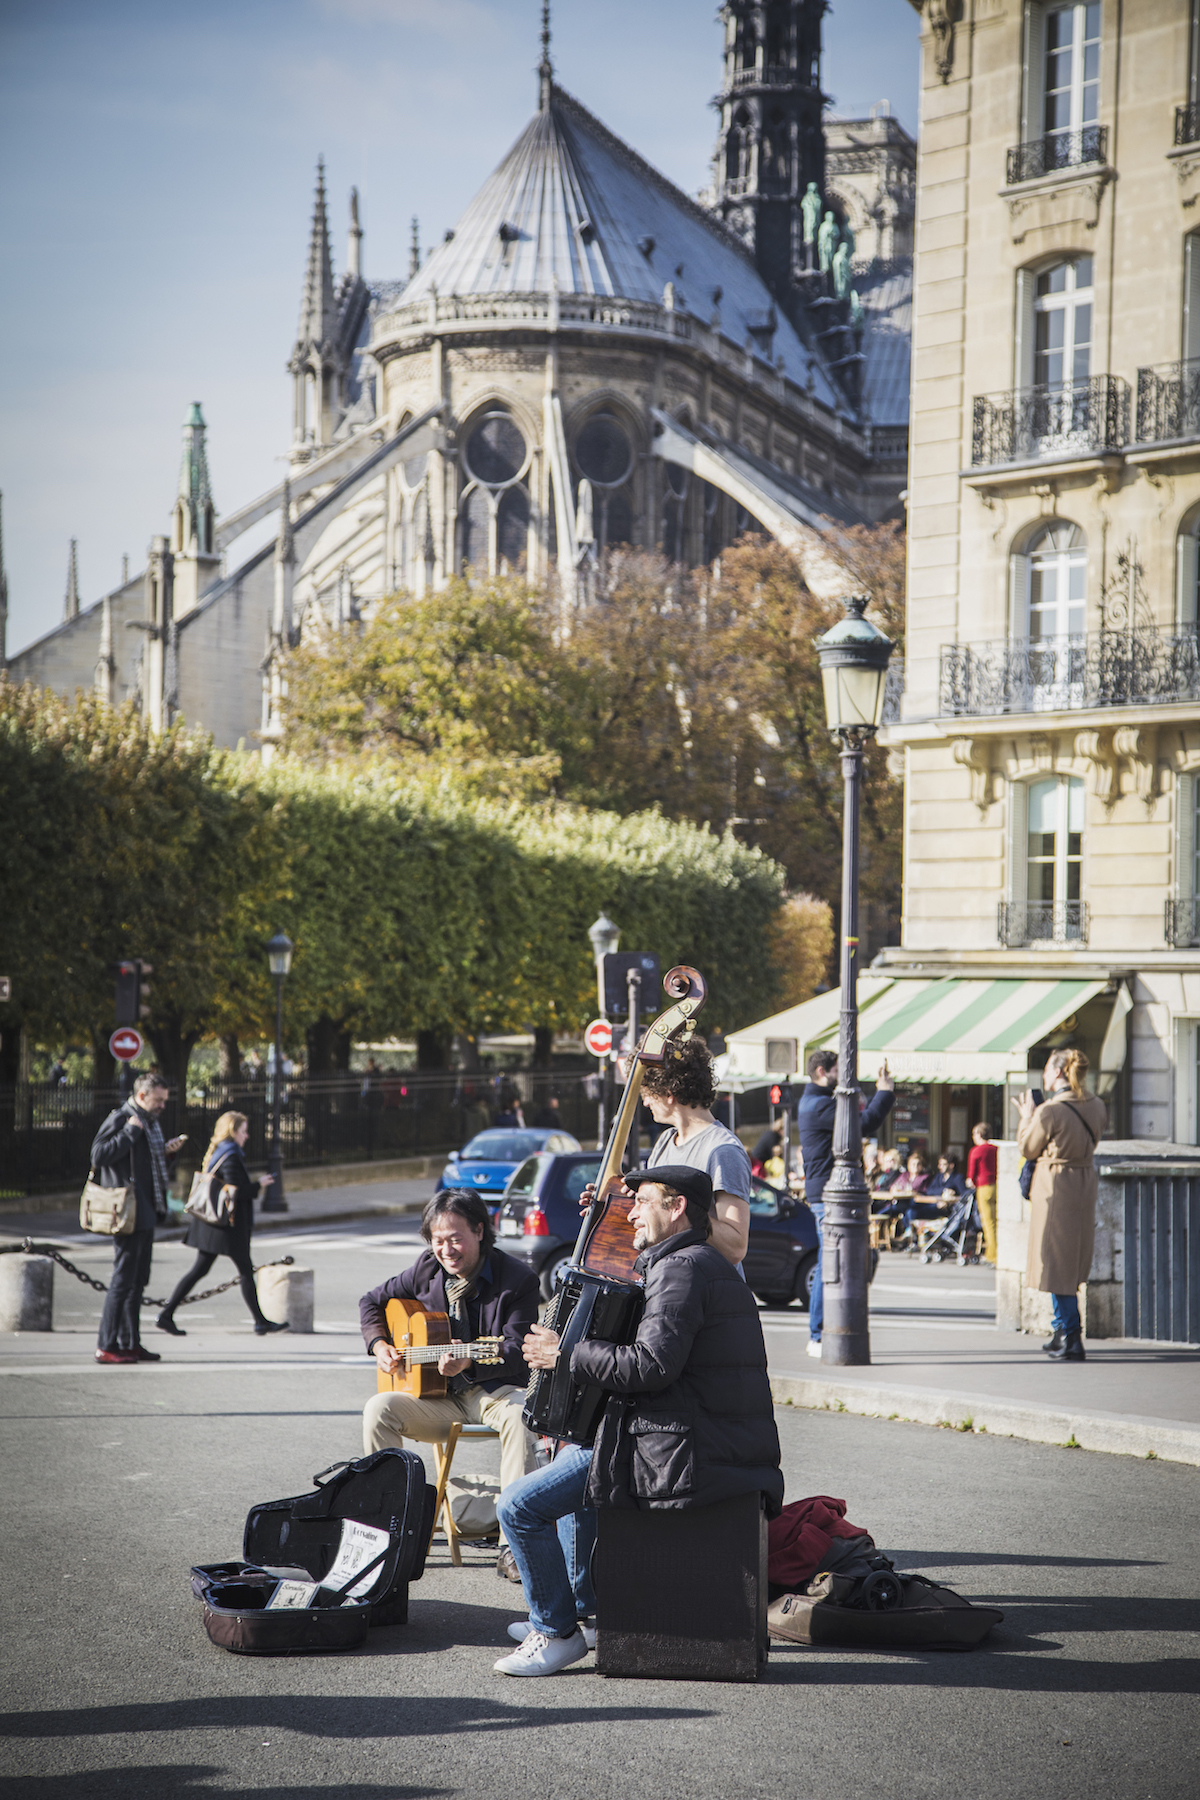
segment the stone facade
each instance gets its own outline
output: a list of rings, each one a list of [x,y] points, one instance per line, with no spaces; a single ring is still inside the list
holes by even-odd
[[[1200,749],[1200,652],[1196,639],[1200,482],[1200,239],[1194,5],[1187,0],[1061,5],[1055,0],[968,0],[957,10],[926,0],[916,246],[906,685],[902,722],[885,735],[907,780],[903,949],[886,955],[893,971],[1096,973],[1131,995],[1126,1073],[1111,1101],[1118,1136],[1197,1143],[1200,1010],[1196,807]]]

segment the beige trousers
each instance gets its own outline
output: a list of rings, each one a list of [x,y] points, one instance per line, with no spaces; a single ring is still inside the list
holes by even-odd
[[[524,1425],[522,1414],[526,1390],[514,1385],[505,1385],[490,1391],[476,1385],[459,1393],[438,1398],[419,1399],[393,1392],[376,1393],[363,1408],[363,1437],[364,1455],[381,1449],[403,1447],[404,1438],[426,1443],[444,1441],[453,1422],[483,1424],[499,1432],[502,1490],[533,1470],[536,1466],[536,1440]]]

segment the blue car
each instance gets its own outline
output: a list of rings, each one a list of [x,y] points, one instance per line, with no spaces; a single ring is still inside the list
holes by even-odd
[[[497,1222],[499,1243],[507,1253],[526,1263],[539,1277],[543,1297],[550,1299],[563,1270],[569,1266],[581,1219],[579,1201],[585,1186],[596,1179],[600,1164],[599,1153],[555,1154],[547,1149],[523,1162],[509,1181]],[[751,1186],[749,1241],[743,1267],[748,1285],[766,1304],[787,1305],[796,1300],[807,1310],[819,1244],[816,1223],[807,1205],[756,1177]]]
[[[438,1185],[438,1191],[454,1188],[480,1192],[493,1210],[498,1206],[512,1173],[530,1157],[545,1151],[553,1153],[580,1152],[578,1140],[561,1129],[493,1128],[479,1133],[460,1150],[451,1154]]]

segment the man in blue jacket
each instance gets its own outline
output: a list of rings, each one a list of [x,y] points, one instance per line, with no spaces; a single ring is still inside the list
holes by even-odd
[[[102,1315],[95,1358],[100,1364],[129,1365],[160,1360],[159,1353],[148,1350],[140,1343],[140,1312],[144,1288],[149,1283],[155,1227],[167,1219],[169,1188],[177,1153],[186,1139],[180,1136],[165,1142],[159,1121],[168,1099],[168,1085],[161,1075],[147,1070],[136,1076],[132,1098],[106,1117],[92,1144],[91,1163],[103,1188],[134,1187],[136,1198],[135,1229],[113,1237],[114,1267]]]
[[[826,1049],[812,1052],[807,1064],[809,1078],[797,1106],[797,1124],[804,1169],[805,1198],[818,1223],[819,1247],[810,1300],[808,1355],[820,1358],[823,1326],[823,1191],[833,1168],[833,1140],[836,1112],[837,1054]],[[894,1082],[885,1062],[879,1072],[876,1092],[861,1114],[861,1127],[864,1140],[876,1133],[894,1105]]]

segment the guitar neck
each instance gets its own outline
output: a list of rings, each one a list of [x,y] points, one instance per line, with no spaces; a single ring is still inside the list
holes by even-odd
[[[495,1354],[496,1344],[484,1342],[476,1344],[448,1344],[412,1347],[406,1348],[403,1352],[407,1366],[436,1362],[443,1356],[452,1355],[457,1359],[470,1359],[481,1353]]]

